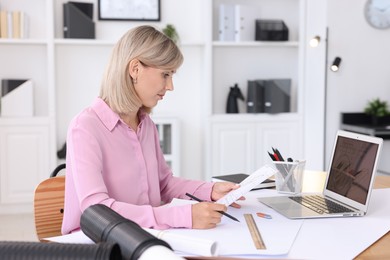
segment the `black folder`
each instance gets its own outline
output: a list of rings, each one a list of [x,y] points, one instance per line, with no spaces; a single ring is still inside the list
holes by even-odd
[[[72,2],[68,2],[63,4],[64,34],[64,38],[71,38],[94,39],[95,37],[95,25],[93,21],[93,4],[91,3]]]

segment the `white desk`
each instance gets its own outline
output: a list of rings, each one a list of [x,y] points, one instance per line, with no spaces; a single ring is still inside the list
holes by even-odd
[[[387,233],[366,249],[357,256],[356,259],[390,259],[390,232]],[[304,180],[303,189],[304,192],[317,192],[321,191],[324,185],[325,179],[325,173],[321,172],[306,171]],[[375,189],[386,188],[390,188],[390,176],[377,176],[375,182],[374,187]],[[185,258],[194,260],[199,259],[205,260],[208,259],[224,259],[228,260],[239,259],[243,258],[219,257],[187,257]],[[292,256],[294,253],[294,245],[292,251]],[[327,250],[324,247],[323,250]],[[318,254],[322,254],[319,251]]]

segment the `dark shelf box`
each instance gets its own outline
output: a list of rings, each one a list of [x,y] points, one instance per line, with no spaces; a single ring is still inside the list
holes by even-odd
[[[364,113],[342,113],[342,119],[341,119],[343,124],[357,125],[378,126],[383,126],[390,125],[390,116],[377,117],[375,116],[368,115]]]

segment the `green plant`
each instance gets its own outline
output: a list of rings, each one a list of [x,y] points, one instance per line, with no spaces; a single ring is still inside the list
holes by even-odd
[[[162,29],[164,30],[162,30],[164,34],[170,38],[176,43],[178,43],[179,39],[180,39],[175,27],[171,24],[167,24],[165,28]]]
[[[377,98],[368,102],[367,106],[365,107],[364,112],[369,115],[377,116],[378,117],[382,117],[390,114],[389,110],[388,109],[388,105],[386,101],[382,101],[378,98]]]

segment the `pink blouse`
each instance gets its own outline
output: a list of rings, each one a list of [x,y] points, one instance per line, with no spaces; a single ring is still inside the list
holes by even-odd
[[[115,112],[101,99],[97,98],[91,107],[87,108],[75,117],[70,124],[67,139],[66,177],[64,215],[61,233],[66,234],[80,228],[80,218],[83,211],[93,204],[104,204],[120,214],[146,228],[164,229],[172,227],[179,227],[192,228],[191,205],[168,207],[160,206],[169,202],[174,198],[182,198],[189,199],[185,195],[186,191],[204,200],[210,201],[211,192],[213,184],[201,181],[187,180],[173,176],[171,170],[165,161],[159,143],[158,133],[155,125],[147,113],[141,113],[137,133],[125,124]]]

